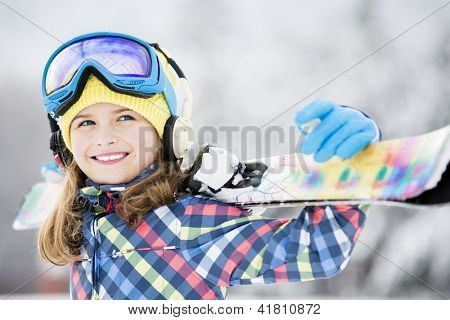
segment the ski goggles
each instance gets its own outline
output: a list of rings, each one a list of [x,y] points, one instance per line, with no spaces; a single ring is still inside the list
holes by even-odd
[[[176,96],[173,88],[163,69],[160,61],[153,46],[158,48],[158,44],[150,44],[141,40],[125,34],[102,32],[83,35],[73,39],[63,44],[52,54],[45,67],[42,82],[42,91],[44,99],[44,109],[54,118],[63,115],[78,99],[89,75],[93,73],[114,91],[142,97],[150,97],[162,91],[167,102],[172,115],[176,115]]]

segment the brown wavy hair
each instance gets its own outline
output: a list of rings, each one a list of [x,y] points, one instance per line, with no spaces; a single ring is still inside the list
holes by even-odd
[[[86,176],[73,159],[68,166],[63,169],[64,177],[63,186],[57,202],[51,213],[40,227],[38,235],[38,248],[40,256],[46,261],[61,266],[69,262],[82,260],[80,253],[83,237],[82,213],[87,202],[77,196],[77,189],[83,187]],[[150,211],[161,206],[175,202],[175,194],[181,190],[184,182],[188,175],[181,172],[178,163],[170,162],[163,159],[163,145],[159,139],[159,146],[155,160],[156,168],[153,173],[141,181],[125,189],[120,193],[119,204],[116,208],[116,215],[126,222],[130,228],[135,228],[139,223],[142,217]]]

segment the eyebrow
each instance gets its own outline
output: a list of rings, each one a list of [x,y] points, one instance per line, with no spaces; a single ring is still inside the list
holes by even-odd
[[[89,118],[93,116],[90,114],[86,114],[82,115],[78,114],[73,120],[74,121],[79,118]],[[114,111],[112,112],[116,114],[126,111],[133,111],[127,108],[122,108]]]

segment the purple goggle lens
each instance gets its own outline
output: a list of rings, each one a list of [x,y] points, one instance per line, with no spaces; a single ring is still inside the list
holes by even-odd
[[[106,68],[110,73],[120,76],[149,77],[151,68],[151,59],[148,50],[140,44],[127,39],[118,37],[105,36],[86,39],[74,43],[65,48],[55,56],[48,69],[46,77],[46,93],[48,95],[66,85],[72,78],[83,62],[87,59],[92,59],[96,61]]]

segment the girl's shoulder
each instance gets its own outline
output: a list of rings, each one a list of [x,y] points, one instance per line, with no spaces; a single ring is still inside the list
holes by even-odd
[[[227,203],[217,199],[209,197],[205,195],[199,194],[188,194],[183,196],[178,200],[180,204],[182,204],[185,209],[184,212],[185,215],[203,215],[226,216],[232,216],[236,217],[247,216],[251,215],[251,211],[237,207],[232,204]]]

